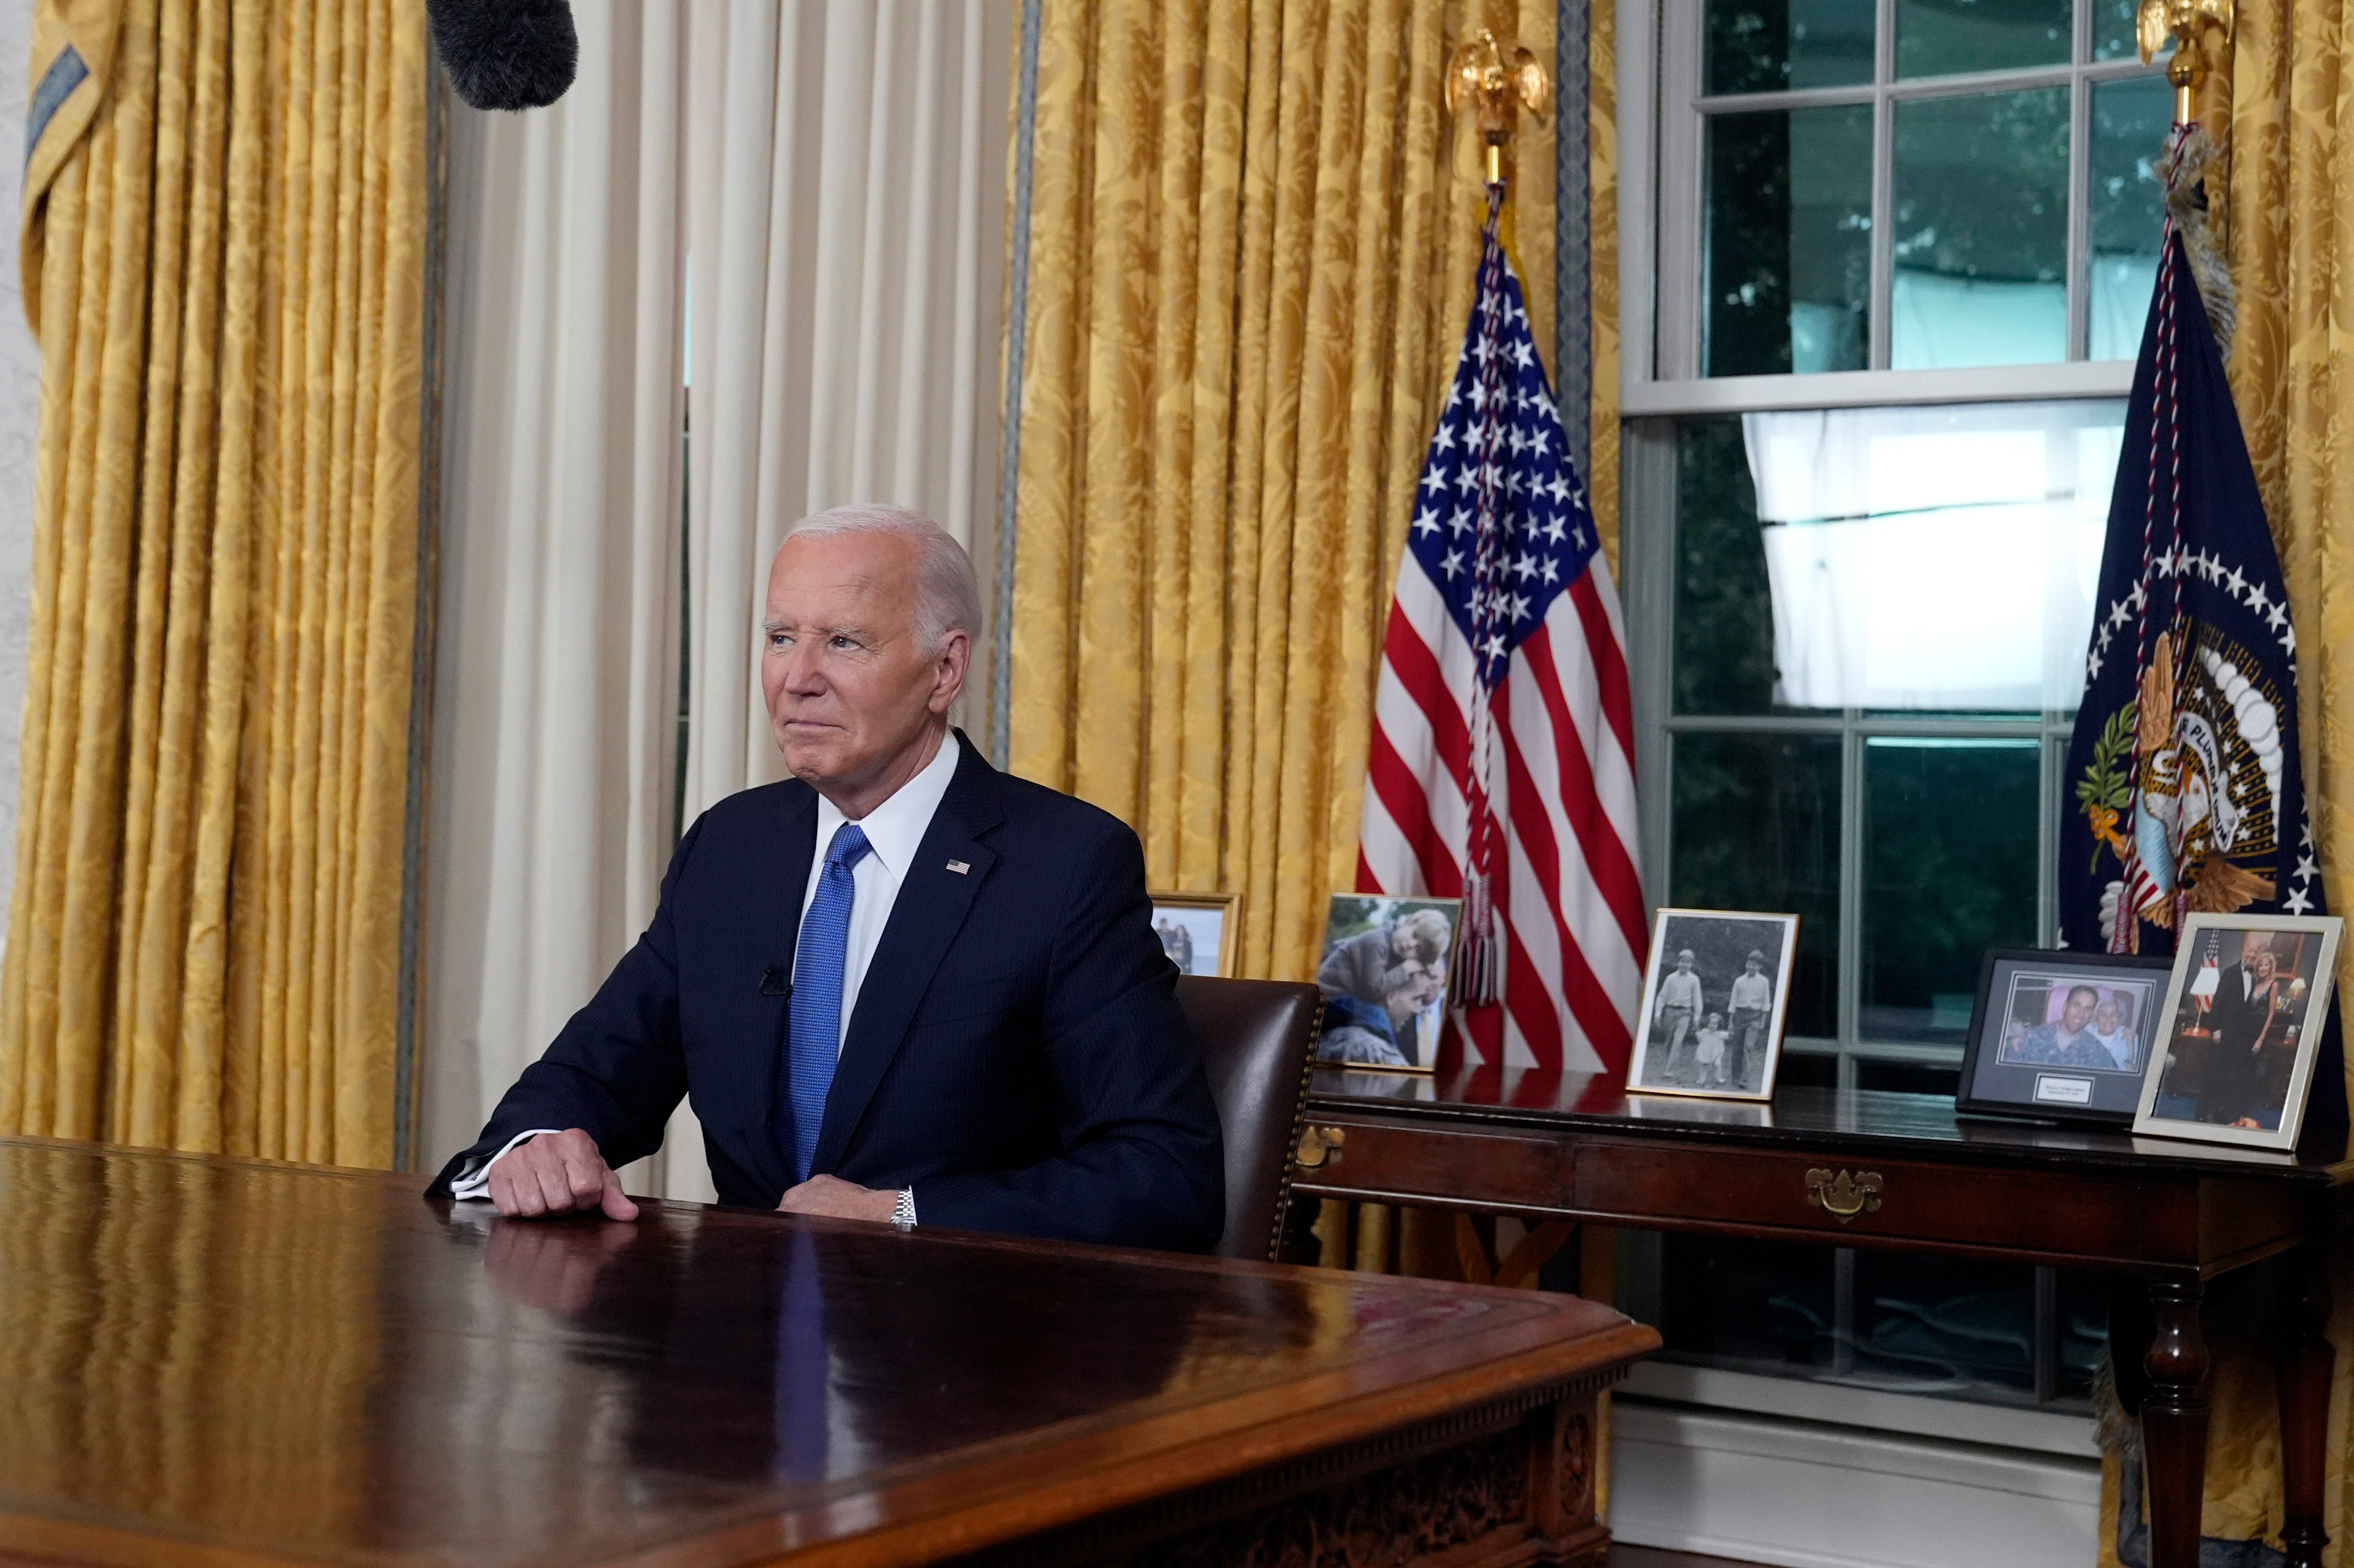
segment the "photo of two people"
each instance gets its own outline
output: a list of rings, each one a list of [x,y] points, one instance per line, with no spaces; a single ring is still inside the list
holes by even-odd
[[[1318,981],[1325,1001],[1318,1060],[1369,1067],[1428,1071],[1435,1065],[1459,919],[1460,901],[1357,895],[1332,895]]]
[[[1628,1086],[1630,1090],[1748,1098],[1770,1097],[1796,933],[1796,916],[1662,910],[1658,916]]]
[[[2196,1122],[2246,1131],[2280,1129],[2306,1022],[2318,937],[2289,931],[2209,930],[2196,948],[2175,1014],[2166,1064],[2148,1115],[2160,1119]]]

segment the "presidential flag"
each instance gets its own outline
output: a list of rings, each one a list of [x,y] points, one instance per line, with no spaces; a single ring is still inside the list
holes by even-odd
[[[2296,634],[2280,567],[2214,335],[2180,235],[2169,222],[2126,415],[2085,664],[2085,684],[2071,743],[2058,873],[2062,940],[2078,950],[2168,954],[2190,913],[2317,915],[2327,912],[2301,774]],[[2342,1084],[2335,1022],[2326,1033],[2306,1124],[2342,1125]]]
[[[1514,273],[1497,235],[1500,192],[1492,186],[1475,302],[1458,366],[1426,460],[1386,629],[1365,789],[1357,885],[1360,892],[1464,898],[1464,947],[1456,969],[1458,1035],[1480,1061],[1623,1072],[1629,1054],[1646,940],[1636,853],[1632,722],[1619,607]]]

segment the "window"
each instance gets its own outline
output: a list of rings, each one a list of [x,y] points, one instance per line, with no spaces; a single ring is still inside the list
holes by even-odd
[[[1621,70],[1622,123],[1654,132],[1628,138],[1622,562],[1637,706],[1645,886],[1656,904],[1795,911],[1802,916],[1782,1081],[1850,1090],[1951,1093],[1984,949],[2055,939],[2053,867],[2071,732],[2131,367],[2154,279],[2164,215],[2158,169],[2172,106],[2162,75],[2136,57],[2130,0],[1665,0],[1622,14],[1621,61],[1654,59],[1653,74]],[[2098,1289],[2071,1277],[1809,1247],[1651,1237],[1630,1241],[1626,1278],[1680,1357],[1727,1367],[2009,1402],[2079,1404],[2103,1326]]]
[[[1661,39],[1659,360],[1667,375],[1713,377],[1885,369],[1928,370],[2130,358],[2154,280],[2163,202],[2156,168],[2170,116],[2170,89],[2134,51],[2132,6],[2118,0],[1669,0]]]

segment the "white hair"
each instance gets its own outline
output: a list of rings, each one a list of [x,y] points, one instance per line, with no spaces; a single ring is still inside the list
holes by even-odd
[[[981,619],[981,599],[975,568],[964,546],[933,521],[914,511],[882,503],[851,503],[815,513],[790,525],[785,538],[879,533],[910,540],[917,545],[916,628],[928,654],[939,654],[950,631],[961,630],[977,639]]]

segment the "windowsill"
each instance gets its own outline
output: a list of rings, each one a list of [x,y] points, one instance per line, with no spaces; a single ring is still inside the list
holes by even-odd
[[[2084,1458],[2099,1457],[2091,1415],[1886,1392],[1825,1380],[1775,1377],[1655,1360],[1637,1364],[1619,1386],[1622,1392],[1638,1398],[1722,1410],[1735,1410],[1864,1429]]]
[[[1646,381],[1628,376],[1621,387],[1623,417],[1963,402],[2027,401],[2095,397],[2126,397],[2130,392],[2135,366],[2131,360],[2063,362],[2035,366],[1934,370],[1859,371]]]

